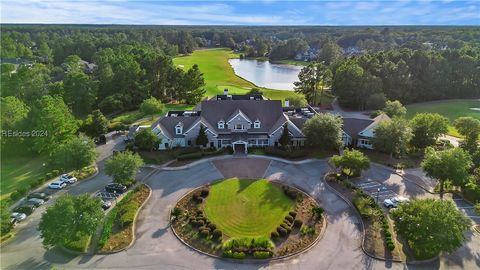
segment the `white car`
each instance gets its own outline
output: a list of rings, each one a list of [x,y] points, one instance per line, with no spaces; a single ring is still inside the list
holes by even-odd
[[[396,208],[402,203],[408,203],[409,201],[409,199],[405,197],[401,196],[400,196],[384,200],[384,205],[388,208]]]
[[[53,189],[64,189],[62,188],[66,187],[66,183],[65,183],[62,181],[58,180],[53,182],[48,185],[48,188]]]
[[[16,221],[17,222],[22,221],[26,219],[27,215],[23,213],[14,212],[11,214],[11,218],[15,219]]]
[[[75,177],[68,174],[63,174],[61,175],[59,180],[65,182],[63,183],[71,184],[75,183],[77,181],[77,177],[76,179]]]

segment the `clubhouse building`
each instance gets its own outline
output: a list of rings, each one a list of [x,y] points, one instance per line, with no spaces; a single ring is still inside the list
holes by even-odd
[[[203,101],[191,111],[170,111],[151,126],[152,130],[161,140],[159,150],[175,147],[184,147],[195,146],[195,141],[199,133],[201,125],[203,126],[208,139],[206,147],[219,148],[232,146],[236,153],[248,153],[248,147],[257,146],[262,147],[279,145],[278,141],[283,131],[283,127],[287,124],[292,146],[304,146],[306,140],[302,130],[304,123],[317,113],[311,106],[299,108],[290,106],[287,100],[284,105],[280,100],[269,100],[260,95],[229,95],[226,89],[223,95],[218,95],[211,99]],[[345,118],[343,127],[342,138],[344,146],[352,146],[363,147],[372,149],[371,139],[374,135],[373,130],[378,123],[389,119],[385,114],[373,119],[361,119]]]

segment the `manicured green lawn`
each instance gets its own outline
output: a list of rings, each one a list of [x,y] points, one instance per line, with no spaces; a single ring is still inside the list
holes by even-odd
[[[140,123],[143,125],[147,125],[152,123],[158,119],[158,117],[163,116],[167,111],[172,110],[188,110],[192,109],[195,105],[181,104],[165,104],[165,110],[160,113],[153,115],[145,115],[141,114],[138,110],[126,112],[119,115],[110,120],[110,124],[120,122],[127,125],[131,124],[140,119],[143,118],[151,116],[152,118],[144,121],[144,122]]]
[[[267,236],[279,226],[289,211],[291,211],[295,204],[292,200],[285,195],[281,189],[271,184],[266,179],[252,180],[232,178],[211,185],[210,192],[206,200],[204,212],[210,221],[214,222],[222,232],[231,237],[254,236]]]
[[[29,188],[30,183],[37,181],[40,178],[44,177],[45,172],[42,164],[45,162],[46,158],[42,156],[23,156],[11,155],[2,151],[1,162],[0,200],[2,200],[9,197],[10,193],[20,188]]]
[[[238,58],[240,54],[235,54],[230,49],[220,48],[219,49],[197,50],[190,55],[177,57],[173,59],[174,64],[185,70],[196,64],[198,65],[200,70],[204,75],[206,83],[206,95],[210,97],[222,93],[225,88],[229,88],[229,93],[234,94],[243,94],[247,92],[252,88],[256,86],[252,83],[235,75],[234,71],[228,62],[228,59],[233,58]],[[288,96],[292,95],[293,91],[276,90],[259,87],[256,88],[261,89],[265,96],[271,99],[279,100],[283,100]]]
[[[408,105],[406,106],[407,110],[407,118],[413,118],[416,113],[428,112],[431,113],[438,113],[448,118],[452,122],[459,117],[466,116],[470,116],[480,120],[480,111],[475,111],[470,108],[480,108],[480,101],[478,100],[463,101],[453,100],[444,101],[425,103],[420,103]],[[453,126],[449,126],[449,135],[455,136],[459,137],[460,135]]]

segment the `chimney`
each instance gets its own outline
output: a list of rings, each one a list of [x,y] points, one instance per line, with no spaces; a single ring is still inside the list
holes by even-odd
[[[227,96],[228,94],[228,90],[226,87],[224,90],[224,95]]]
[[[290,107],[289,102],[289,101],[290,100],[286,99],[285,98],[284,107]]]

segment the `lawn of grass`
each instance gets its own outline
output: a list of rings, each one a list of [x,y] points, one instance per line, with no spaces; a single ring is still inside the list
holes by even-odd
[[[428,112],[429,113],[438,113],[448,118],[452,124],[455,119],[460,117],[467,116],[473,117],[480,120],[480,111],[474,111],[469,108],[480,108],[480,100],[444,100],[446,101],[431,102],[411,104],[406,106],[407,110],[407,118],[412,118],[418,113]],[[451,125],[449,128],[448,134],[452,136],[460,137],[460,135],[456,129]]]
[[[43,178],[45,174],[43,163],[47,160],[45,156],[14,155],[6,154],[2,148],[1,161],[1,170],[0,193],[0,200],[3,200],[9,197],[10,193],[14,192],[21,187],[28,189],[30,184],[36,181],[40,178]]]
[[[209,220],[216,224],[219,229],[225,234],[231,237],[260,236],[269,236],[283,220],[288,213],[294,207],[295,202],[285,195],[281,189],[275,186],[264,179],[252,180],[233,178],[212,184],[210,188],[210,192],[206,200],[204,211]]]
[[[278,100],[283,100],[294,93],[293,91],[279,90],[275,90],[256,86],[252,83],[236,75],[235,74],[233,69],[227,61],[231,58],[238,58],[239,54],[234,53],[229,49],[221,48],[219,49],[198,50],[189,55],[177,57],[173,59],[174,64],[186,70],[195,64],[199,66],[200,71],[204,74],[206,85],[206,95],[210,97],[218,94],[222,94],[224,89],[228,88],[230,94],[244,94],[254,87],[261,89],[265,96],[271,99]]]
[[[119,122],[127,125],[131,124],[142,118],[150,117],[151,118],[139,123],[142,125],[147,125],[151,124],[158,119],[158,117],[165,115],[167,111],[174,110],[189,110],[193,109],[194,105],[182,104],[165,104],[165,109],[160,113],[152,115],[144,115],[138,110],[126,112],[119,115],[115,117],[110,120],[110,125],[114,124]]]

